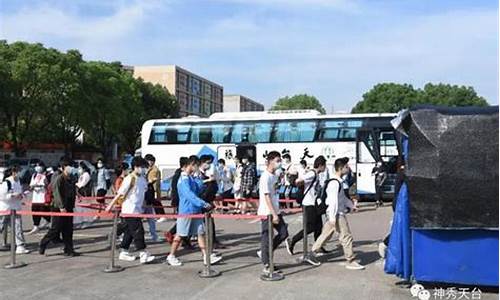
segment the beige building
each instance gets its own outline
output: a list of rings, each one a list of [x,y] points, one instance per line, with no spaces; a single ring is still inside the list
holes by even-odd
[[[223,102],[224,112],[236,112],[257,111],[264,111],[264,105],[261,104],[255,101],[241,95],[224,95],[223,99],[225,100]]]
[[[213,113],[223,111],[223,87],[202,77],[190,72],[175,65],[166,65],[162,66],[134,66],[134,77],[140,77],[145,81],[164,86],[172,94],[176,97],[179,103],[179,110],[180,116],[195,115],[203,117],[207,117]]]

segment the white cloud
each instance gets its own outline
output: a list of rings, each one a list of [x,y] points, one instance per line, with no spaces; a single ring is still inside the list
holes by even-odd
[[[292,6],[297,9],[290,13],[274,14],[265,9],[228,10],[214,18],[205,18],[202,26],[198,15],[191,14],[188,2],[132,2],[114,1],[109,14],[92,17],[56,6],[43,5],[22,9],[11,15],[0,15],[4,22],[2,38],[42,42],[60,48],[77,48],[89,59],[120,60],[127,64],[177,64],[223,85],[226,92],[246,94],[269,105],[281,96],[297,93],[315,94],[328,107],[335,105],[336,109],[349,110],[362,95],[376,83],[387,81],[410,83],[420,87],[428,81],[471,85],[491,102],[498,103],[498,21],[497,10],[450,10],[446,12],[413,15],[375,8],[367,4],[360,10],[356,1],[296,0],[212,0],[221,3],[241,3],[252,7],[279,8]],[[351,3],[357,14],[344,14],[338,9],[346,3]],[[328,14],[309,11],[302,13],[309,6],[327,8]],[[168,14],[157,14],[158,10],[168,11]]]

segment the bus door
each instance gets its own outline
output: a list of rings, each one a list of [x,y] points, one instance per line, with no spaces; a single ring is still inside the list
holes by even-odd
[[[376,193],[375,184],[375,176],[371,174],[377,162],[378,152],[377,141],[374,137],[374,132],[371,130],[363,130],[361,129],[357,131],[356,160],[356,186],[357,192],[360,196],[365,195],[373,195]]]
[[[253,162],[256,164],[257,157],[256,148],[255,144],[247,143],[241,143],[236,146],[236,152],[239,157],[246,156],[249,158],[249,161]]]

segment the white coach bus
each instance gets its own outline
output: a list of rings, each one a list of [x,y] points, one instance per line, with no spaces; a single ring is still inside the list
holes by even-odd
[[[385,161],[387,169],[395,169],[395,161],[398,154],[394,133],[390,121],[396,114],[341,114],[323,115],[313,110],[303,110],[301,111],[272,111],[262,112],[216,113],[207,118],[187,117],[180,119],[159,119],[146,121],[142,126],[141,147],[141,155],[153,154],[162,173],[162,189],[169,189],[169,180],[178,165],[180,156],[211,154],[217,159],[223,158],[229,166],[234,165],[234,156],[247,153],[256,164],[258,172],[264,170],[266,154],[271,151],[278,151],[282,154],[289,153],[293,164],[298,165],[303,158],[311,167],[315,158],[320,155],[325,156],[331,175],[335,159],[345,157],[350,159],[350,166],[355,175],[357,194],[369,196],[375,194],[375,180],[372,171],[377,161]],[[386,192],[391,193],[390,184]]]

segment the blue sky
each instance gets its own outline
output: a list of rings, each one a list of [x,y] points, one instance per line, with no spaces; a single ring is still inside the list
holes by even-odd
[[[165,0],[161,1],[89,0],[64,1],[60,0],[32,1],[0,0],[0,39],[40,42],[47,46],[62,50],[79,49],[87,60],[119,61],[128,65],[176,64],[223,85],[225,94],[242,94],[264,103],[268,107],[281,96],[305,93],[318,97],[328,111],[348,111],[374,85],[381,82],[409,83],[419,88],[429,81],[471,86],[492,104],[498,104],[498,1],[422,0],[389,1],[335,0]]]

